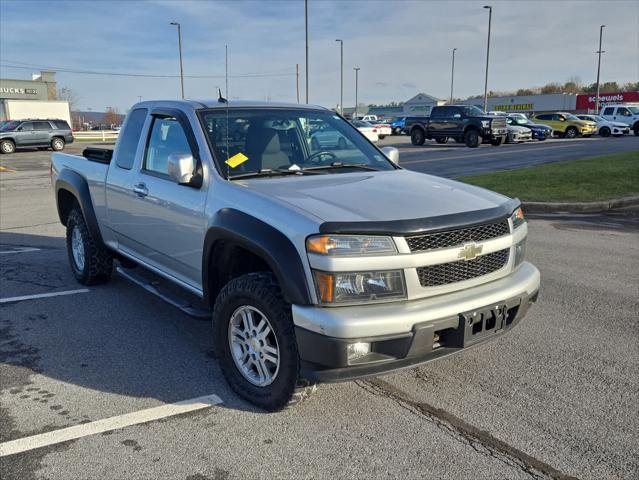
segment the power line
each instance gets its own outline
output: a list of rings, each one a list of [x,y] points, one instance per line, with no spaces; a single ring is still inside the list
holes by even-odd
[[[25,69],[29,70],[34,68],[55,70],[56,72],[92,75],[129,77],[148,78],[178,78],[178,75],[170,75],[150,74],[134,73],[112,72],[104,71],[82,70],[56,66],[40,65],[5,60],[0,65],[2,68]],[[236,78],[278,77],[281,76],[295,76],[297,73],[286,71],[276,71],[272,72],[258,72],[229,75],[229,77]],[[184,77],[205,79],[208,78],[225,78],[225,75],[184,75]]]

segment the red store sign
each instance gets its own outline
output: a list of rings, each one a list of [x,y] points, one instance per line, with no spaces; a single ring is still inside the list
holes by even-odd
[[[639,92],[618,92],[616,93],[600,93],[600,105],[615,103],[622,103],[639,102]],[[578,94],[576,100],[576,109],[578,110],[595,109],[596,94]]]

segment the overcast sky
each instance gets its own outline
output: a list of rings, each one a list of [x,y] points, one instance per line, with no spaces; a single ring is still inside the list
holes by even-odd
[[[601,81],[637,81],[639,77],[639,1],[537,1],[319,0],[309,0],[310,74],[309,102],[334,107],[339,101],[339,39],[344,39],[344,105],[354,105],[354,66],[360,66],[359,100],[368,104],[402,101],[421,91],[445,99],[450,93],[451,49],[457,47],[455,81],[456,97],[483,93],[488,11],[481,7],[488,2],[493,6],[489,90],[511,90],[579,77],[586,83],[595,82],[599,26],[605,23]],[[176,28],[168,24],[173,20],[182,24],[185,75],[220,75],[216,78],[185,78],[185,96],[192,98],[215,98],[215,86],[224,87],[224,44],[229,45],[230,98],[296,101],[295,64],[299,63],[301,97],[304,101],[304,0],[260,1],[57,1],[0,0],[0,77],[5,78],[29,78],[36,66],[64,67],[68,69],[161,75],[179,75]],[[141,96],[145,99],[178,97],[180,79],[103,76],[58,72],[58,85],[69,87],[81,97],[80,108],[102,110],[111,105],[125,111]],[[258,73],[266,76],[238,78],[234,75]],[[8,68],[16,62],[26,65],[26,69]]]

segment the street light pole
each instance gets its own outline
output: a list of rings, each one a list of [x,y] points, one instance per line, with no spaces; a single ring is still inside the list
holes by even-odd
[[[487,92],[488,72],[489,62],[490,40],[491,31],[492,9],[491,5],[482,7],[489,10],[488,34],[487,41],[486,65],[485,74],[485,81],[484,98],[483,107],[484,111],[487,111]]]
[[[180,73],[181,94],[181,98],[184,99],[184,83],[182,55],[182,50],[181,31],[181,27],[180,23],[176,22],[170,22],[171,25],[177,26],[178,38],[179,55]]]
[[[605,52],[602,50],[602,38],[603,28],[606,26],[601,24],[600,29],[599,44],[599,48],[597,52],[598,54],[598,65],[597,72],[596,89],[595,110],[595,114],[599,115],[600,95],[600,74],[601,58],[601,54]]]
[[[360,67],[354,67],[355,73],[355,109],[353,117],[355,119],[358,115],[358,73],[360,69]]]
[[[310,103],[309,102],[309,51],[308,30],[308,0],[305,0],[305,88],[306,104]]]
[[[340,43],[340,113],[343,117],[343,40],[339,39],[335,41]]]
[[[453,92],[454,78],[455,58],[455,53],[457,49],[458,48],[453,48],[452,53],[452,62],[451,81],[450,102],[448,103],[452,104],[453,102]]]

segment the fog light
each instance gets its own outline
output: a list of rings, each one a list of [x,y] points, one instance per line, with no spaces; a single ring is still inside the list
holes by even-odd
[[[349,364],[369,354],[370,352],[370,343],[364,342],[356,342],[358,343],[349,344],[347,347],[347,358]]]

